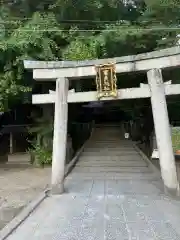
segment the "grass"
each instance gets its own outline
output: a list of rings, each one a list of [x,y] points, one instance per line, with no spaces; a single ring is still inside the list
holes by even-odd
[[[173,127],[171,128],[172,136],[172,143],[174,152],[177,152],[175,151],[180,150],[180,127]]]

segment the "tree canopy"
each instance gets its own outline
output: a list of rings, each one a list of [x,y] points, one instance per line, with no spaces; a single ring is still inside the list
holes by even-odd
[[[79,60],[120,56],[145,52],[166,47],[174,46],[178,44],[178,40],[180,16],[180,0],[174,0],[98,0],[94,1],[90,0],[40,0],[33,1],[31,0],[10,0],[2,0],[0,4],[0,104],[0,110],[3,111],[9,108],[14,101],[22,98],[24,92],[30,91],[30,87],[28,83],[29,77],[24,69],[22,60],[26,59],[43,60],[61,60],[65,59],[72,60]]]

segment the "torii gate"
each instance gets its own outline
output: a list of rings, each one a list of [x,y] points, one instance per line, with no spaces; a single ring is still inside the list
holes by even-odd
[[[33,69],[33,78],[36,80],[56,81],[56,92],[51,91],[49,94],[43,94],[33,95],[32,102],[36,104],[55,103],[54,129],[52,167],[52,179],[51,177],[52,192],[56,194],[61,194],[64,190],[64,177],[67,131],[67,123],[68,103],[97,101],[97,91],[83,92],[75,92],[69,91],[69,80],[85,77],[96,77],[95,65],[104,64],[111,62],[116,62],[116,73],[140,71],[146,71],[147,73],[148,84],[141,84],[139,88],[117,89],[117,99],[151,98],[152,109],[154,121],[157,142],[160,159],[161,174],[164,183],[165,191],[174,195],[179,195],[179,187],[172,145],[170,128],[166,100],[166,95],[171,95],[180,94],[180,84],[164,84],[162,78],[161,69],[180,66],[180,47],[175,47],[143,54],[139,54],[134,56],[130,56],[111,59],[104,59],[84,61],[61,61],[57,62],[31,61],[24,61],[24,65],[26,69]],[[114,100],[114,97],[104,97],[103,100]]]

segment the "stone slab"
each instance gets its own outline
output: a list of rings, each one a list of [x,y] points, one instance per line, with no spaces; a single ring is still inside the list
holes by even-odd
[[[132,186],[131,192],[127,193],[125,191],[131,183],[129,181],[119,182],[113,181],[109,182],[105,181],[87,181],[67,182],[66,188],[69,189],[69,193],[67,193],[62,196],[53,196],[46,199],[34,213],[30,215],[28,219],[24,222],[21,225],[13,234],[8,237],[8,240],[39,240],[54,239],[63,240],[72,239],[76,240],[83,239],[98,239],[102,240],[107,239],[120,239],[124,240],[143,239],[141,240],[157,239],[180,240],[180,235],[178,231],[180,218],[177,210],[180,209],[180,203],[176,202],[168,205],[168,214],[172,210],[174,214],[174,221],[169,222],[169,218],[164,211],[171,199],[167,198],[152,184],[144,182],[144,187],[148,190],[145,192],[142,191],[142,183],[139,181],[136,182],[136,186]],[[110,187],[115,190],[115,186],[118,191],[110,192]],[[176,213],[174,210],[174,204],[176,207]]]

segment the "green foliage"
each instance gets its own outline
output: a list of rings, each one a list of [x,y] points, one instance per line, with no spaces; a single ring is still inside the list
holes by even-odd
[[[163,23],[167,26],[169,26],[172,24],[176,26],[178,26],[180,22],[180,14],[179,16],[180,8],[180,1],[178,0],[145,0],[146,6],[146,10],[144,14],[144,18],[147,20],[153,21],[156,22]]]
[[[175,151],[180,150],[180,128],[178,127],[173,127],[171,128],[172,138],[172,143],[174,152],[177,152]]]
[[[95,49],[91,48],[91,45],[89,45],[85,42],[81,40],[75,40],[70,43],[67,48],[64,52],[63,54],[63,58],[69,60],[77,60],[92,59],[96,57],[96,54]]]
[[[22,22],[16,27],[14,24],[10,35],[9,30],[10,26],[6,29],[8,33],[4,35],[4,39],[0,43],[0,50],[1,54],[0,59],[0,77],[1,75],[0,84],[0,111],[4,111],[11,107],[11,103],[18,99],[22,98],[22,93],[31,91],[31,86],[27,86],[25,78],[26,76],[23,65],[23,60],[26,59],[53,60],[57,60],[59,56],[58,47],[54,38],[58,39],[60,35],[59,29],[60,29],[59,25],[56,20],[54,14],[52,13],[45,14],[35,13],[30,20],[23,23]]]
[[[39,166],[47,165],[51,164],[52,160],[52,145],[53,129],[53,125],[52,121],[47,121],[44,119],[36,119],[36,126],[29,129],[29,133],[33,135],[34,137],[32,141],[31,142],[31,147],[29,150],[30,153],[32,157],[32,163],[35,165],[41,165]]]
[[[81,60],[97,58],[114,57],[131,54],[135,54],[176,45],[178,40],[177,36],[180,32],[178,28],[180,19],[180,2],[176,0],[144,0],[140,1],[106,0],[91,1],[79,0],[74,1],[72,0],[41,0],[34,1],[30,0],[12,1],[11,5],[6,1],[1,1],[0,6],[0,91],[0,112],[9,108],[13,105],[11,104],[22,99],[22,94],[31,91],[22,62],[24,59],[29,60],[33,59],[42,60]]]
[[[53,122],[52,120],[48,120],[48,122],[46,119],[42,118],[37,118],[39,119],[34,119],[36,123],[34,127],[29,128],[29,133],[33,135],[35,132],[38,136],[38,142],[41,143],[45,144],[47,148],[49,146],[51,149],[52,147],[52,143],[48,142],[47,143],[48,139],[52,138],[53,134]]]
[[[103,43],[99,37],[98,35],[98,39],[96,36],[83,38],[81,35],[81,37],[77,37],[75,40],[70,42],[70,43],[64,51],[62,55],[63,55],[63,59],[70,60],[83,60],[87,59],[87,60],[91,59],[95,59],[99,57],[100,51],[101,49],[99,48],[103,47]]]
[[[31,146],[33,147],[29,149],[29,152],[31,155],[32,164],[36,166],[40,166],[51,165],[52,161],[52,151],[47,149],[47,148],[41,145],[36,142]]]

